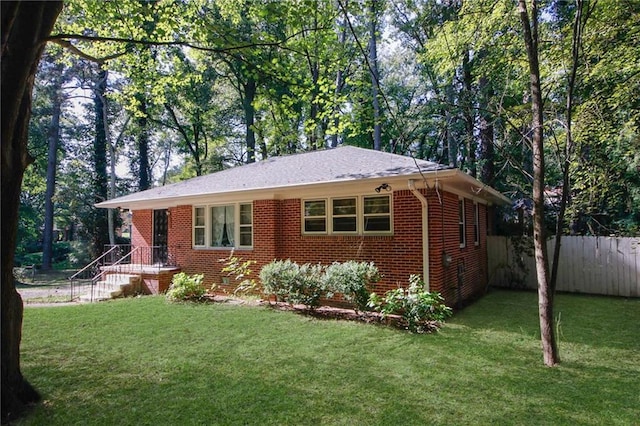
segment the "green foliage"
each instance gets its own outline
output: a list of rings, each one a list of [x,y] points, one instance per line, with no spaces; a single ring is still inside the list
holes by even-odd
[[[172,282],[166,294],[167,301],[198,301],[205,295],[206,290],[202,283],[204,275],[200,274],[188,275],[184,271],[173,276]]]
[[[75,267],[83,267],[89,264],[93,260],[89,248],[89,243],[84,241],[71,241],[70,244],[70,252],[68,258],[70,264]]]
[[[392,314],[400,315],[402,319],[402,324],[405,328],[414,333],[426,333],[437,329],[439,323],[441,323],[452,314],[452,310],[444,304],[444,300],[440,294],[436,292],[424,291],[424,284],[419,275],[412,274],[409,279],[409,288],[399,288],[387,292],[383,298],[374,293],[370,294],[369,306],[374,309],[381,312],[385,316]]]
[[[241,258],[234,255],[233,250],[227,258],[218,260],[224,264],[224,266],[220,272],[227,274],[227,276],[234,279],[235,285],[233,292],[232,292],[234,296],[243,296],[259,294],[261,289],[259,283],[252,277],[253,273],[251,266],[257,262],[253,260],[247,260],[245,261]]]
[[[378,269],[373,262],[369,263],[365,262],[349,261],[342,263],[336,262],[326,268],[325,273],[325,283],[327,288],[332,292],[341,293],[344,299],[353,304],[356,310],[362,311],[367,310],[369,299],[369,295],[372,291],[371,284],[378,282],[381,278]]]
[[[261,269],[260,276],[265,294],[275,296],[277,301],[284,301],[291,304],[303,304],[308,306],[313,309],[319,305],[320,298],[327,296],[323,274],[324,268],[320,265],[314,265],[308,264],[300,265],[288,259],[286,260],[272,261]]]
[[[350,261],[342,263],[336,262],[327,267],[308,264],[300,265],[288,259],[275,261],[266,265],[261,269],[260,276],[265,294],[275,296],[277,301],[283,301],[293,304],[300,303],[313,307],[318,306],[320,298],[330,298],[337,294],[341,294],[345,300],[353,304],[354,308],[362,311],[367,309],[371,284],[380,281],[379,271],[373,263]]]

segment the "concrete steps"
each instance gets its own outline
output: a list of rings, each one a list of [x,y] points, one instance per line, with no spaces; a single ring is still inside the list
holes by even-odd
[[[91,292],[79,296],[80,301],[86,302],[107,300],[126,296],[127,295],[134,294],[140,285],[141,277],[140,275],[133,274],[111,273],[106,273],[103,280],[96,283],[93,289],[93,298]]]

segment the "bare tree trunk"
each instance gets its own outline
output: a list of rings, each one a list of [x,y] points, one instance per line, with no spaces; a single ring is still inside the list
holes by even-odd
[[[532,141],[533,157],[533,193],[534,213],[533,218],[534,246],[538,287],[538,299],[541,336],[544,364],[548,366],[556,366],[560,361],[554,328],[554,319],[553,310],[555,289],[549,278],[548,257],[544,225],[544,185],[545,169],[543,143],[543,104],[540,79],[538,39],[538,12],[536,0],[531,0],[531,19],[527,9],[526,0],[519,0],[519,11],[524,31],[524,39],[527,52],[530,74],[530,85],[532,100],[532,117],[533,137]]]
[[[1,33],[2,51],[0,89],[2,94],[1,117],[1,204],[1,268],[1,322],[1,419],[3,424],[18,418],[29,405],[39,401],[40,395],[23,377],[20,367],[20,346],[22,329],[23,307],[22,300],[15,287],[13,272],[18,220],[18,211],[22,181],[25,169],[33,160],[27,151],[28,124],[31,112],[31,97],[35,74],[45,45],[45,38],[49,35],[62,8],[62,2],[43,1],[39,2],[1,2]]]
[[[372,93],[374,126],[373,137],[373,149],[379,151],[382,149],[381,132],[381,115],[378,95],[379,97],[379,90],[380,76],[378,68],[377,45],[377,8],[376,4],[378,0],[370,0],[369,10],[370,14],[369,31],[370,39],[369,54],[370,70],[372,82]]]
[[[48,133],[48,151],[47,172],[45,198],[45,210],[44,219],[43,242],[42,270],[48,270],[52,269],[53,248],[54,208],[53,196],[55,192],[57,164],[57,153],[60,140],[60,122],[61,110],[63,99],[62,90],[63,74],[63,65],[57,62],[53,70],[53,80],[52,113],[51,122]]]

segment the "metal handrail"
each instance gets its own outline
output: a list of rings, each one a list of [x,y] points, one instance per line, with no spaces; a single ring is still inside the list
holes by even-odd
[[[71,283],[70,296],[73,301],[76,290],[76,281],[91,279],[91,289],[90,293],[92,302],[94,299],[94,294],[96,286],[104,276],[114,272],[120,271],[127,263],[127,258],[133,264],[134,259],[140,261],[140,265],[146,265],[159,268],[165,266],[176,266],[172,247],[164,246],[138,246],[134,247],[128,244],[122,245],[105,246],[106,251],[99,257],[69,278]],[[157,254],[163,259],[158,262],[154,262]],[[112,255],[109,259],[105,259],[108,255]],[[109,268],[102,268],[108,264]],[[125,255],[121,254],[126,250]],[[91,274],[86,274],[88,270]]]
[[[75,280],[80,274],[93,267],[104,258],[113,251],[119,247],[120,246],[113,246],[113,247],[99,257],[67,279],[71,280]]]
[[[129,251],[129,252],[121,257],[116,261],[108,266],[116,266],[122,263],[125,258],[130,257],[141,248],[138,246]],[[99,282],[101,277],[105,274],[106,270],[101,270],[99,274],[98,274],[92,278],[91,293],[91,302],[94,298],[94,289],[97,282]]]

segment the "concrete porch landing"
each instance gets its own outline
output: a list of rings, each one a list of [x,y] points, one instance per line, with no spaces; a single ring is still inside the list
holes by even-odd
[[[166,292],[170,285],[173,276],[181,271],[181,267],[141,264],[120,264],[118,265],[112,265],[104,266],[100,269],[104,272],[105,276],[121,274],[132,275],[136,275],[140,277],[137,292],[145,294],[158,294]]]

